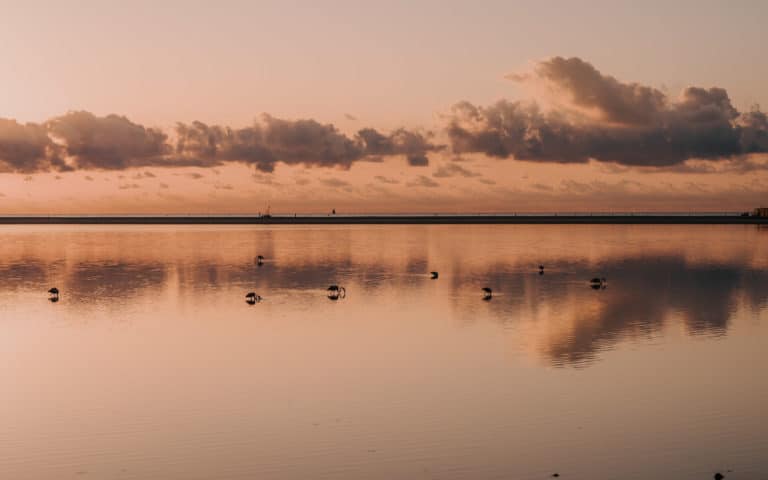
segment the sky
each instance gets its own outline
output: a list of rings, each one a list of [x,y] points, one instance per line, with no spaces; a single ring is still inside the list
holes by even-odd
[[[768,121],[760,105],[768,105],[765,19],[768,3],[756,1],[600,2],[497,1],[463,2],[141,1],[57,2],[0,0],[0,55],[6,68],[0,78],[0,214],[37,213],[256,213],[269,207],[276,213],[341,211],[345,212],[688,211],[743,211],[768,202]]]

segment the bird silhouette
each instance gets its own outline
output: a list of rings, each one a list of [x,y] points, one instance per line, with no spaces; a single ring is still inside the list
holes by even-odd
[[[430,278],[433,279],[437,279],[439,275],[438,276],[438,272],[434,271],[433,271],[431,272],[430,273]]]
[[[256,261],[257,265],[261,266],[262,265],[264,261],[264,257],[262,255],[258,255],[256,259]]]
[[[59,289],[55,287],[53,287],[48,290],[49,295],[50,293],[49,301],[50,301],[54,303],[59,301]]]
[[[490,300],[492,297],[492,289],[488,287],[483,287],[482,290],[483,294],[483,298],[486,300]]]
[[[591,279],[589,283],[590,283],[591,287],[592,288],[596,290],[599,289],[605,289],[607,285],[607,281],[605,277],[598,278],[600,277],[596,277]]]
[[[258,295],[254,292],[248,292],[246,295],[246,302],[252,305],[262,300],[262,297]]]
[[[341,298],[345,298],[346,294],[346,291],[344,287],[336,285],[332,285],[327,288],[327,295],[329,299],[333,300],[337,300]]]

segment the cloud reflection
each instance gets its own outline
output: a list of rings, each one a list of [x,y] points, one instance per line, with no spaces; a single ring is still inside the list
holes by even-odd
[[[650,338],[659,334],[674,319],[679,319],[689,335],[726,336],[732,318],[742,301],[755,311],[768,304],[768,272],[736,263],[691,263],[679,254],[660,257],[639,256],[613,259],[595,265],[563,259],[549,262],[550,267],[545,275],[539,276],[519,265],[497,264],[488,270],[466,272],[454,276],[453,290],[462,291],[482,280],[505,294],[487,312],[503,323],[528,323],[534,333],[523,340],[553,365],[586,365],[596,360],[601,351],[614,348],[619,343]],[[597,271],[609,279],[607,290],[594,291],[588,287],[588,279]],[[477,306],[460,297],[455,306],[470,316]]]
[[[27,235],[23,244],[11,242],[0,254],[0,292],[43,291],[54,285],[62,289],[63,297],[89,309],[113,309],[117,296],[123,304],[156,302],[163,292],[171,310],[192,301],[218,302],[223,295],[238,299],[247,291],[255,290],[268,299],[275,296],[302,298],[288,306],[312,312],[324,300],[324,290],[331,284],[345,285],[351,297],[370,299],[371,306],[397,298],[400,314],[419,311],[449,311],[465,325],[493,321],[514,334],[521,347],[554,366],[586,366],[599,359],[602,353],[624,343],[641,342],[663,335],[666,328],[678,323],[689,336],[725,336],[738,310],[760,311],[768,304],[768,272],[737,255],[717,258],[687,256],[682,244],[655,253],[629,248],[626,253],[608,248],[590,256],[575,248],[564,254],[545,255],[532,261],[530,251],[517,250],[486,252],[481,242],[468,256],[460,253],[469,243],[455,237],[438,236],[429,229],[401,230],[354,230],[191,231],[180,234],[163,232],[137,236],[124,236],[98,251],[71,249],[65,243],[51,250],[48,235]],[[606,276],[609,288],[595,291],[589,288],[589,278]],[[592,230],[584,230],[584,239],[576,228],[571,235],[573,242],[591,241]],[[494,302],[481,302],[481,286],[493,288]],[[439,280],[429,281],[429,270],[440,270]],[[267,260],[259,267],[253,259],[262,254]],[[539,275],[538,262],[545,264],[545,274]],[[429,244],[432,236],[441,242]]]

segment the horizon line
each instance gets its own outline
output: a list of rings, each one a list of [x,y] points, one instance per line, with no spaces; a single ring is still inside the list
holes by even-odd
[[[768,215],[757,211],[752,214],[746,213],[685,213],[681,212],[651,213],[575,213],[569,214],[557,213],[551,214],[437,214],[419,215],[415,214],[359,215],[348,214],[272,215],[68,215],[0,215],[0,224],[5,225],[121,225],[278,225],[351,225],[355,224],[384,225],[430,224],[437,225],[510,224],[713,224],[741,225],[746,224],[768,225]]]

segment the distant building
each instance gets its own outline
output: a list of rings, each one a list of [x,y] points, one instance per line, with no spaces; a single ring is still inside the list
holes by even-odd
[[[768,217],[768,207],[759,207],[754,209],[752,215],[756,217]]]

